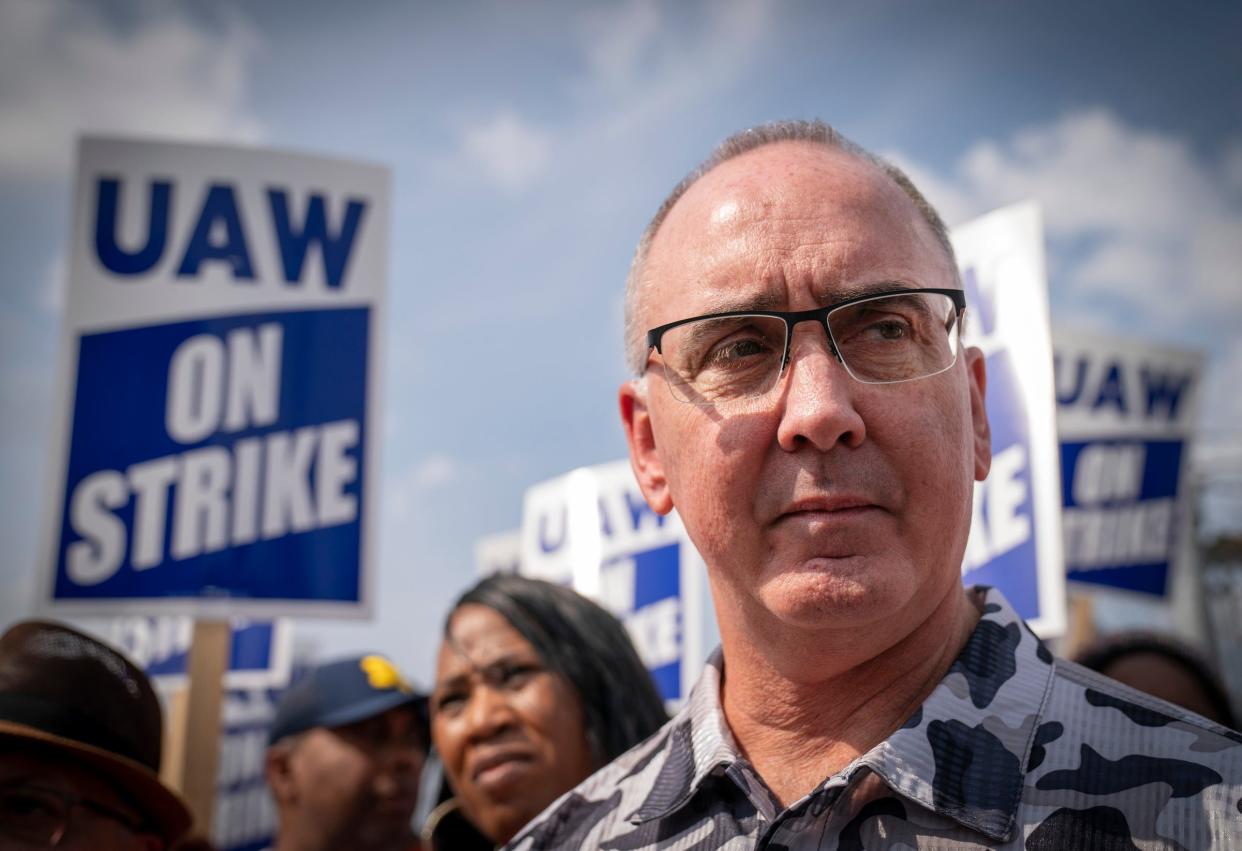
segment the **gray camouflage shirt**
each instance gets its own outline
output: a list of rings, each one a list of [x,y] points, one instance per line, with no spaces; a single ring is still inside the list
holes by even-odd
[[[703,851],[710,849],[984,849],[1235,849],[1242,851],[1242,735],[1051,655],[995,589],[985,591],[983,617],[945,677],[904,726],[788,808],[783,809],[734,744],[718,702],[722,660],[717,650],[682,710],[658,732],[560,798],[507,845],[505,850],[568,849]]]

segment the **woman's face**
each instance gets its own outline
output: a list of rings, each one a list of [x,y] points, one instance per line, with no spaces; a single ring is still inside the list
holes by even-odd
[[[454,612],[438,656],[436,683],[432,696],[432,738],[467,817],[492,840],[503,844],[551,802],[586,778],[594,768],[585,734],[581,702],[565,678],[548,670],[532,645],[499,613],[482,605],[465,604]]]

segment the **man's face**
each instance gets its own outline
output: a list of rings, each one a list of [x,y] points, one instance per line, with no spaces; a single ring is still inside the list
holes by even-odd
[[[921,615],[960,583],[960,561],[970,523],[972,483],[986,475],[991,451],[983,405],[983,363],[978,350],[964,351],[948,372],[907,383],[872,386],[853,380],[832,354],[822,325],[802,323],[794,331],[788,365],[780,384],[759,402],[739,412],[678,402],[665,385],[659,355],[652,353],[645,387],[628,382],[620,394],[634,469],[652,506],[664,512],[675,506],[709,567],[724,631],[737,614],[750,624],[779,622],[808,629],[855,627],[885,628]],[[824,306],[864,290],[955,287],[954,271],[909,198],[877,169],[853,157],[806,143],[776,143],[725,162],[698,181],[671,210],[650,249],[645,274],[642,319],[645,329],[700,314],[739,309],[802,310]]]
[[[26,838],[52,830],[62,835],[55,847],[69,851],[157,851],[165,846],[161,839],[139,827],[144,821],[142,815],[113,788],[112,782],[83,765],[48,750],[26,750],[10,751],[0,745],[0,816],[0,851],[18,851],[35,847]]]
[[[268,778],[284,819],[295,819],[309,827],[312,835],[349,840],[349,848],[404,848],[411,836],[411,820],[417,801],[419,777],[426,754],[414,709],[401,707],[355,723],[332,728],[313,728],[288,743],[277,743],[269,755]]]

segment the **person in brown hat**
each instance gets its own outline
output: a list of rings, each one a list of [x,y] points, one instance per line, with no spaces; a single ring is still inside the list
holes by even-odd
[[[158,779],[163,725],[158,700],[145,674],[116,650],[68,626],[46,621],[23,621],[0,635],[0,849],[33,848],[86,849],[93,851],[164,851],[186,832],[192,817],[185,803]]]

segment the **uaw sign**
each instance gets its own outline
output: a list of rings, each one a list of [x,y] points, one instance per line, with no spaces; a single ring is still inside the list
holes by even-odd
[[[222,851],[260,851],[273,845],[277,824],[275,805],[267,785],[264,764],[267,747],[267,732],[283,689],[231,689],[226,693],[222,709],[219,763],[211,835],[214,846]]]
[[[1068,579],[1157,595],[1166,595],[1170,567],[1175,563],[1179,543],[1189,531],[1184,481],[1197,412],[1197,394],[1204,362],[1200,354],[1096,334],[1060,332],[1055,337],[1055,370],[1061,450],[1064,515],[1065,556]]]
[[[525,494],[520,542],[519,572],[573,587],[613,612],[624,624],[666,702],[676,704],[686,696],[716,638],[703,564],[675,513],[663,517],[649,507],[635,481],[628,460],[579,469],[529,488]]]
[[[1025,204],[1002,209],[954,229],[953,240],[968,304],[962,344],[980,347],[986,359],[986,410],[991,429],[992,463],[987,481],[976,483],[972,527],[963,566],[964,582],[997,586],[1038,633],[1047,637],[1064,631],[1066,621],[1060,516],[1060,490],[1047,293],[1041,220],[1036,206]]]
[[[97,631],[114,646],[123,650],[127,656],[142,668],[158,687],[167,690],[185,687],[193,632],[193,619],[183,616],[152,616],[134,615],[110,619]],[[224,683],[226,689],[240,689],[284,687],[290,680],[292,653],[292,623],[285,618],[272,621],[253,621],[237,620],[230,624],[230,645]]]
[[[55,475],[48,549],[53,570],[48,595],[58,608],[125,609],[140,601],[144,611],[246,614],[360,613],[365,611],[377,496],[380,373],[378,359],[385,292],[389,178],[383,168],[301,155],[233,148],[87,138],[80,145],[61,369],[62,404],[53,460]]]

